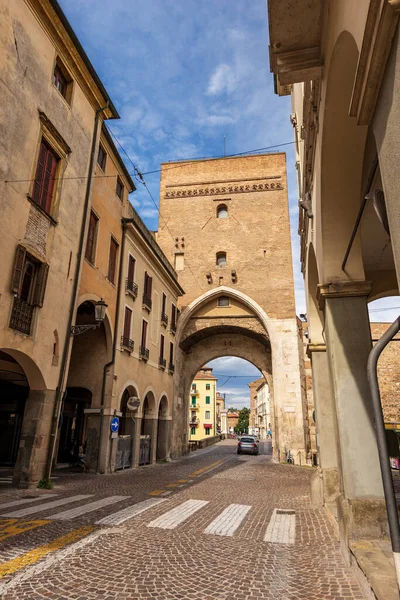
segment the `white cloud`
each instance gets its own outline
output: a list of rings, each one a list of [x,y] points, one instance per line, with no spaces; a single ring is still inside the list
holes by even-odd
[[[232,69],[229,65],[223,63],[218,65],[213,73],[210,78],[207,90],[207,95],[215,95],[224,93],[230,93],[236,89],[237,84],[237,80],[235,75]]]

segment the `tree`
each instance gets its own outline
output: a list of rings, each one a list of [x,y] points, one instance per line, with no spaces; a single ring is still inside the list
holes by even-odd
[[[233,413],[236,412],[236,409],[232,407],[231,406],[228,410],[229,413]]]
[[[239,413],[238,424],[236,425],[235,430],[236,433],[248,432],[249,422],[250,409],[245,407],[239,411]]]

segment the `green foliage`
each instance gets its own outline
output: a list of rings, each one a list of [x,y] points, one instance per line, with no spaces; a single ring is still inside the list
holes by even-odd
[[[238,425],[235,428],[235,432],[239,434],[245,432],[243,433],[248,433],[249,421],[250,409],[245,407],[239,411]]]
[[[233,413],[236,412],[236,409],[232,407],[231,406],[228,410],[229,413]]]
[[[54,485],[51,481],[52,480],[43,479],[38,482],[38,486],[37,487],[41,489],[53,489]]]

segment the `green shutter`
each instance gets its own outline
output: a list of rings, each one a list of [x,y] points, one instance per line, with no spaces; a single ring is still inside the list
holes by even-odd
[[[210,396],[206,396],[206,404],[210,404]]]

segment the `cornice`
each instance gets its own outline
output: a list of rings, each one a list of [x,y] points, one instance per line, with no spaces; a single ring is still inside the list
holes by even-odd
[[[371,0],[369,7],[354,85],[350,108],[350,116],[357,117],[357,125],[367,125],[371,123],[392,43],[400,15],[400,0]]]
[[[179,198],[216,195],[220,196],[229,195],[237,193],[248,193],[283,190],[284,188],[283,183],[279,182],[263,183],[253,183],[231,184],[208,187],[198,186],[189,189],[167,190],[165,193],[165,198]],[[265,179],[270,179],[266,177]]]
[[[373,282],[364,280],[362,281],[356,281],[338,282],[322,284],[318,284],[316,297],[320,310],[324,309],[325,300],[331,298],[361,297],[364,296],[368,297],[371,293]]]

